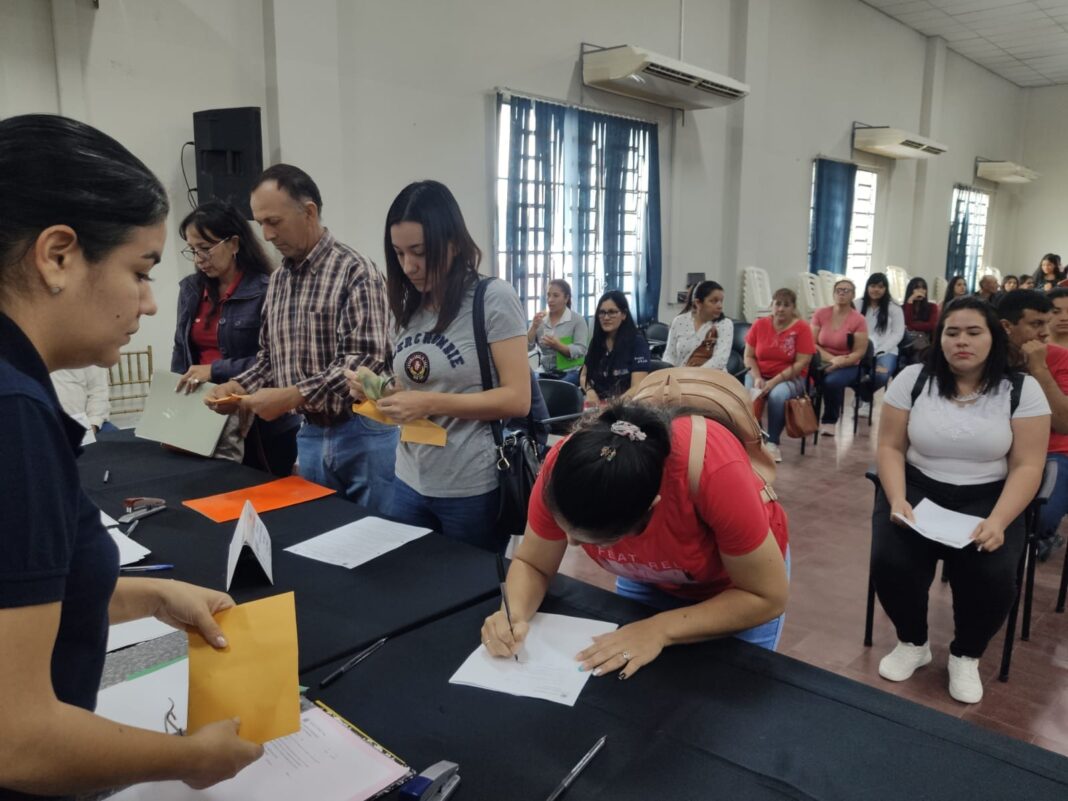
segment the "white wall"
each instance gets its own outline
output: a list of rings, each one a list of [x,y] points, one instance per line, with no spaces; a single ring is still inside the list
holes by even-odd
[[[1068,259],[1068,130],[1068,85],[1027,90],[1023,120],[1023,136],[1022,163],[1041,174],[1038,180],[1019,189],[1019,212],[1012,252],[1012,263],[1016,274],[1035,271],[1044,253],[1055,252]]]
[[[1065,216],[1057,179],[1068,164],[1057,134],[1068,124],[1068,90],[1021,90],[856,0],[621,0],[575,3],[568,0],[428,3],[421,0],[229,0],[105,0],[97,11],[88,0],[8,0],[0,6],[0,115],[36,110],[73,113],[117,136],[162,177],[173,199],[172,234],[156,285],[161,313],[145,323],[135,345],[151,343],[167,365],[178,279],[192,268],[179,257],[175,226],[187,210],[177,153],[191,137],[191,114],[198,109],[244,105],[264,106],[266,154],[306,167],[323,189],[326,221],[338,236],[381,264],[383,215],[396,193],[410,180],[433,176],[454,189],[477,241],[491,258],[494,215],[495,86],[656,120],[660,123],[664,276],[661,318],[676,311],[668,303],[689,272],[704,271],[727,286],[729,311],[738,311],[737,272],[748,263],[768,268],[774,285],[792,285],[806,267],[812,160],[821,155],[872,165],[881,174],[874,265],[897,264],[932,278],[943,270],[952,183],[972,183],[974,157],[1016,158],[1046,173],[1039,183],[1020,191],[997,189],[987,262],[1003,268],[1036,261],[1035,253],[1068,248],[1056,226]],[[684,60],[750,82],[753,93],[739,105],[683,115],[582,87],[579,71],[580,44],[635,43],[677,58],[681,23]],[[853,121],[923,130],[949,145],[950,153],[923,166],[849,152]]]

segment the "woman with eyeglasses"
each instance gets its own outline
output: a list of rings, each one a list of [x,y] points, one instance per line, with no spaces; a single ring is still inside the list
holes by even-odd
[[[181,738],[121,724],[94,714],[105,659],[109,625],[149,616],[202,635],[216,649],[228,645],[212,615],[234,606],[227,594],[173,580],[120,577],[118,551],[81,484],[77,462],[85,429],[64,413],[48,378],[50,370],[114,364],[139,327],[141,316],[156,314],[150,275],[164,251],[169,204],[162,184],[142,162],[115,140],[86,124],[55,115],[26,115],[0,119],[0,415],[6,424],[0,427],[0,656],[0,799],[69,798],[142,782],[178,780],[199,789],[230,778],[264,753],[262,747],[239,737],[239,720],[222,719]]]
[[[499,610],[485,619],[480,636],[491,655],[505,659],[518,651],[569,545],[580,545],[588,556],[616,578],[616,593],[649,606],[650,615],[596,639],[575,656],[579,670],[626,679],[657,658],[664,648],[729,635],[773,651],[778,644],[788,592],[789,570],[787,518],[779,503],[766,497],[739,440],[721,424],[679,411],[625,402],[612,404],[550,451],[530,497],[527,529],[509,568],[505,588],[512,622]],[[694,435],[693,424],[704,422],[706,432]],[[695,469],[696,488],[690,486],[690,469]],[[696,458],[690,452],[695,442],[702,451]]]
[[[833,436],[843,403],[845,389],[859,379],[859,364],[865,354],[868,343],[868,331],[865,317],[854,308],[855,285],[848,279],[840,279],[833,285],[834,305],[817,310],[812,317],[811,327],[821,361],[823,406],[820,435]]]
[[[595,404],[625,395],[635,388],[649,374],[651,357],[647,341],[634,323],[625,294],[617,290],[611,290],[604,293],[598,301],[594,329],[587,353],[585,363],[580,373],[579,383],[588,403]]]
[[[195,272],[180,281],[176,324],[171,370],[181,375],[176,391],[196,392],[203,383],[223,384],[252,366],[258,352],[263,302],[273,267],[246,219],[230,204],[215,200],[200,205],[182,220],[178,232],[188,245],[181,253],[195,265]],[[244,462],[281,476],[288,476],[296,459],[296,436],[301,417],[289,413],[271,422],[232,415],[215,454]]]

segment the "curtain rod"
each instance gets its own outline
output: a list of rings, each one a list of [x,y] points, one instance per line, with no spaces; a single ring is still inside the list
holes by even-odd
[[[634,115],[624,114],[566,102],[558,99],[523,91],[519,91],[506,87],[498,86],[493,89],[498,93],[509,96],[513,95],[532,100],[541,101],[567,108],[606,115],[653,125],[660,125],[659,121]]]

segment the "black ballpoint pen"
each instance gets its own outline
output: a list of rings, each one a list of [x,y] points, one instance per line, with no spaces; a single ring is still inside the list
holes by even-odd
[[[502,556],[498,553],[496,555],[499,584],[503,605],[510,631],[513,635],[514,640],[514,633],[506,591],[506,574]],[[518,654],[513,654],[514,661],[518,662]]]
[[[388,637],[383,637],[359,653],[323,679],[319,684],[320,689],[325,687],[339,678],[372,654],[386,643]]]
[[[546,801],[557,801],[567,790],[579,775],[586,767],[604,745],[606,740],[606,736],[602,736],[584,756],[579,761],[547,798]]]

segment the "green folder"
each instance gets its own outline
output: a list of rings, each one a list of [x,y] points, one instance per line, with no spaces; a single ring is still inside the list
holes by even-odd
[[[580,367],[584,362],[584,357],[580,356],[576,358],[565,357],[562,353],[556,352],[556,362],[555,366],[557,371],[566,371]],[[573,337],[562,337],[559,341],[564,345],[568,345],[573,344]]]

